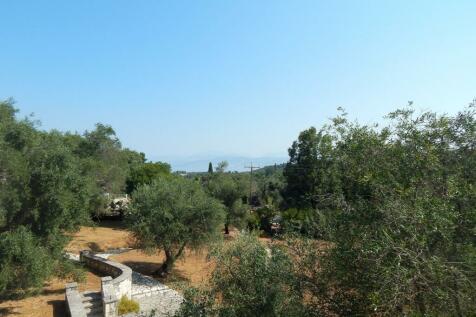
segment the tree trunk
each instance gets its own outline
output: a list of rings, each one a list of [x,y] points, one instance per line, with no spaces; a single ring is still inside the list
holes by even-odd
[[[169,250],[165,250],[165,255],[166,259],[165,260],[162,264],[160,268],[156,271],[156,274],[162,277],[166,277],[169,273],[172,268],[175,261],[175,257],[173,255]]]
[[[183,251],[184,251],[186,244],[187,243],[183,243],[180,247],[176,255],[173,254],[172,250],[168,249],[164,249],[166,260],[162,263],[161,267],[154,273],[162,277],[166,277],[170,272],[171,271],[176,260],[177,259],[181,256]]]
[[[227,223],[225,223],[225,234],[228,235],[229,233],[229,224]]]

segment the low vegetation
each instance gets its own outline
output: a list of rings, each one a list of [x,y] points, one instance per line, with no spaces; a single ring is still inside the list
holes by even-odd
[[[139,303],[133,300],[126,297],[127,296],[122,296],[118,303],[118,315],[120,316],[125,315],[131,313],[139,313],[140,309]]]

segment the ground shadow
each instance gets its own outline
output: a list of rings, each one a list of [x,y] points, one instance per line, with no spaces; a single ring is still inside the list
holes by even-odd
[[[95,222],[99,225],[97,226],[109,228],[115,230],[122,230],[127,228],[125,222],[121,219],[119,219],[114,217],[110,218],[112,217],[107,218],[105,217]]]
[[[43,295],[52,295],[63,294],[65,293],[65,289],[64,289],[58,288],[60,289],[46,289],[42,290],[40,294]]]
[[[53,300],[46,302],[53,307],[53,317],[60,317],[69,315],[67,313],[66,304],[64,300]]]
[[[88,242],[87,245],[90,250],[94,252],[103,252],[104,250],[100,247],[98,243],[94,242]]]
[[[171,272],[167,277],[162,277],[157,274],[157,270],[161,267],[162,263],[155,262],[135,261],[126,261],[122,264],[129,266],[131,269],[144,275],[150,276],[159,281],[165,284],[172,282],[190,282],[190,279],[186,277],[186,275],[180,270],[174,268]]]
[[[0,308],[0,316],[19,315],[17,314],[20,314],[13,311],[15,309],[12,307],[6,307],[4,308]]]
[[[153,276],[156,271],[160,268],[161,264],[161,263],[154,262],[136,261],[126,261],[121,263],[128,266],[133,270],[142,274],[146,275]]]

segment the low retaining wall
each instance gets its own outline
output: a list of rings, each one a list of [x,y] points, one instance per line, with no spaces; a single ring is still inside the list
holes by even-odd
[[[104,289],[105,284],[112,286],[115,295],[119,300],[123,295],[130,299],[132,295],[132,271],[129,267],[117,262],[110,261],[94,255],[88,251],[80,251],[80,261],[89,267],[103,274],[111,276],[108,278],[102,278],[102,288]]]
[[[101,278],[101,291],[102,313],[104,317],[116,317],[119,300],[124,296],[140,302],[142,312],[148,312],[154,310],[158,312],[158,316],[168,316],[174,313],[178,309],[183,299],[181,295],[175,291],[149,277],[143,276],[124,265],[95,255],[89,251],[81,251],[79,257],[80,261],[90,268],[106,276]],[[85,317],[93,310],[91,302],[88,302],[87,296],[78,292],[76,283],[66,284],[66,300],[70,316],[75,317]],[[96,311],[100,308],[98,294],[96,293],[96,298],[94,303]]]
[[[130,299],[132,296],[132,269],[122,264],[104,259],[94,255],[88,251],[80,251],[80,261],[89,267],[99,272],[108,276],[101,278],[101,290],[103,306],[103,316],[108,317],[113,317],[117,316],[117,308],[119,300],[124,296]]]
[[[70,316],[75,317],[85,317],[87,316],[82,300],[81,295],[78,291],[78,284],[76,283],[70,283],[66,284],[66,291],[65,298],[68,312]]]

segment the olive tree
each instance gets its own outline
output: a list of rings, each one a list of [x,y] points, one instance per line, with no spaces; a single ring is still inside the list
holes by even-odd
[[[150,184],[139,186],[133,195],[130,211],[126,217],[129,226],[140,247],[149,252],[153,252],[157,250],[163,250],[166,258],[157,273],[166,276],[171,270],[176,260],[181,257],[185,248],[197,249],[215,238],[219,232],[219,226],[223,223],[225,216],[223,205],[208,195],[199,184],[179,176],[158,178]]]

